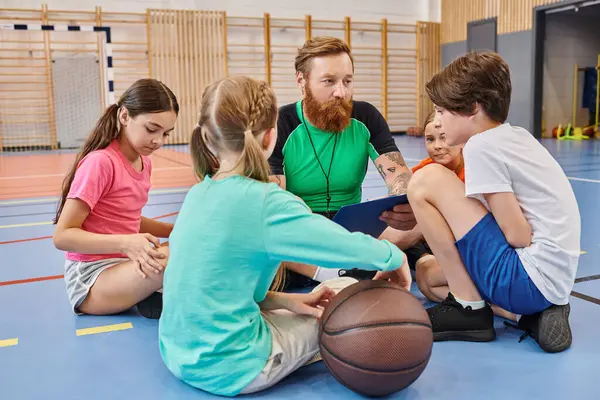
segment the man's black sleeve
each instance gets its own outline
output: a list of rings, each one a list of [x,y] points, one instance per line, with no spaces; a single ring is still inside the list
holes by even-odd
[[[391,133],[387,122],[383,116],[376,107],[369,103],[360,101],[355,102],[353,113],[355,118],[364,123],[370,133],[370,142],[379,156],[386,153],[393,152],[398,152],[399,150]]]
[[[296,112],[296,104],[292,103],[280,108],[279,111],[277,126],[277,141],[273,152],[268,161],[273,175],[284,175],[284,162],[283,149],[287,140],[292,132],[295,130],[300,123],[300,120]]]

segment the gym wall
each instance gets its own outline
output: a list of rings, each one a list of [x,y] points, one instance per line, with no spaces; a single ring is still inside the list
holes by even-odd
[[[521,126],[531,131],[533,130],[533,118],[531,114],[532,93],[533,59],[532,55],[534,47],[532,30],[533,16],[533,9],[537,6],[554,3],[561,0],[442,0],[442,62],[444,66],[467,51],[467,26],[468,22],[497,17],[498,23],[497,51],[506,61],[511,69],[511,74],[513,90],[509,115],[509,122],[515,125]],[[542,132],[531,132],[539,136]]]
[[[369,1],[355,0],[330,0],[326,2],[319,0],[301,0],[297,1],[287,0],[138,0],[47,0],[43,2],[51,9],[88,11],[100,5],[105,12],[144,12],[149,9],[214,10],[224,11],[229,15],[253,17],[261,17],[265,12],[279,18],[297,18],[308,14],[317,19],[342,19],[346,16],[360,21],[377,21],[383,18],[387,18],[389,22],[406,23],[413,23],[417,21],[440,21],[440,0],[373,0]],[[1,7],[6,8],[36,9],[40,7],[40,0],[2,0]]]
[[[440,68],[440,23],[416,20],[423,9],[395,7],[400,12],[360,12],[354,9],[355,18],[341,13],[339,17],[317,17],[297,11],[292,18],[290,10],[275,11],[285,16],[266,12],[253,16],[225,11],[205,11],[198,9],[143,8],[138,11],[109,11],[99,6],[83,10],[78,2],[79,10],[53,9],[46,5],[30,9],[0,9],[0,23],[6,26],[0,30],[0,75],[12,78],[0,79],[0,150],[22,151],[38,147],[56,148],[80,141],[88,121],[97,119],[111,98],[118,98],[136,79],[152,76],[166,83],[177,93],[183,109],[175,133],[168,139],[171,144],[186,144],[197,118],[200,95],[207,84],[226,75],[247,75],[267,81],[274,89],[280,105],[295,101],[301,96],[294,80],[294,54],[307,38],[324,35],[339,37],[349,43],[355,57],[355,99],[369,101],[381,111],[393,131],[401,132],[420,124],[432,108],[425,95],[424,85]],[[57,78],[77,75],[77,82],[87,84],[79,91],[92,94],[86,107],[89,113],[77,126],[59,122],[70,107],[79,102],[76,96],[64,96],[56,90]],[[110,28],[112,42],[108,50],[103,32],[39,31],[40,25],[88,27],[101,26]],[[383,15],[411,22],[399,22],[374,17],[367,19],[366,15]],[[31,25],[33,30],[10,30],[11,24]],[[96,60],[96,67],[83,61],[68,61],[81,58]],[[110,55],[113,70],[106,70]]]
[[[546,15],[546,37],[544,62],[543,113],[545,126],[548,133],[560,123],[564,126],[573,120],[573,100],[574,72],[575,63],[580,68],[592,68],[596,66],[600,52],[600,27],[598,20],[600,6],[593,6],[594,12],[587,7],[582,9],[578,12],[563,12]],[[584,87],[584,72],[580,71],[578,75],[577,102],[575,109],[576,115],[576,126],[587,126],[589,122],[590,110],[582,108],[582,98]]]

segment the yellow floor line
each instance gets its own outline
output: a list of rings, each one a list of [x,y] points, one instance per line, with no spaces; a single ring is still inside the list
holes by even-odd
[[[5,347],[16,346],[18,343],[18,338],[11,338],[13,339],[0,340],[0,347]]]
[[[123,330],[132,329],[133,327],[132,323],[129,322],[125,323],[110,325],[96,327],[90,328],[79,329],[76,331],[76,335],[79,336],[110,332],[115,331]]]

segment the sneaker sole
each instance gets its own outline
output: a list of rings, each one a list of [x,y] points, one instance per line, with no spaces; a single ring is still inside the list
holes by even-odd
[[[459,331],[434,332],[433,337],[434,341],[457,341],[480,342],[487,342],[492,341],[496,339],[496,332],[494,328],[493,328],[487,330]]]
[[[568,303],[566,306],[558,307],[552,307],[541,314],[539,325],[539,333],[538,344],[545,352],[552,353],[561,352],[569,348],[572,342],[572,333],[568,319],[570,312],[570,306]]]
[[[155,292],[145,299],[141,301],[137,304],[137,309],[140,314],[144,317],[148,319],[159,319],[161,315],[162,311],[162,293]]]

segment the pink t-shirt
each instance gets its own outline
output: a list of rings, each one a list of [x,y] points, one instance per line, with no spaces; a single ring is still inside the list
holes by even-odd
[[[114,140],[106,149],[97,150],[92,152],[82,159],[78,166],[67,198],[83,200],[89,207],[91,211],[83,223],[82,229],[89,232],[101,234],[132,234],[139,233],[142,209],[147,202],[151,183],[150,179],[152,166],[150,158],[142,156],[143,168],[141,172],[136,171],[120,150],[118,142]],[[127,257],[122,254],[81,254],[67,251],[66,258],[75,261],[92,261],[110,258]]]

